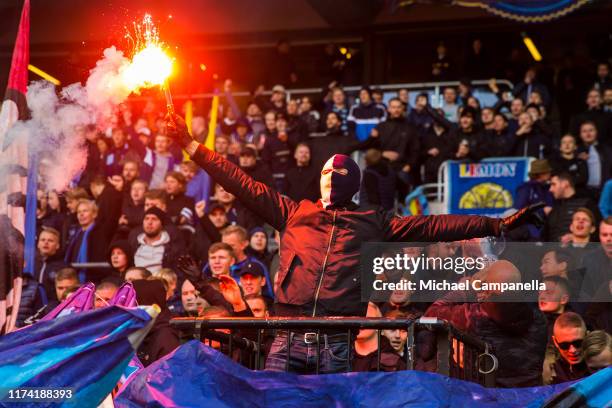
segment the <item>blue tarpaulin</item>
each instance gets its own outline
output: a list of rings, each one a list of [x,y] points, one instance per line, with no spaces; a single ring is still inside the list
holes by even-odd
[[[300,376],[293,374],[249,370],[235,363],[220,353],[196,341],[191,341],[133,376],[115,399],[115,406],[120,408],[165,407],[375,407],[540,407],[548,400],[568,388],[572,384],[514,389],[485,388],[477,384],[449,378],[438,374],[414,371],[407,371],[388,373],[347,373],[341,374]],[[610,367],[608,373],[600,372],[612,381],[612,372]]]
[[[35,403],[11,402],[8,390],[22,387],[71,388],[74,396],[70,401],[64,401],[67,407],[95,407],[112,391],[139,344],[150,327],[151,316],[158,313],[152,309],[124,308],[114,306],[96,310],[73,314],[48,321],[43,321],[0,337],[0,407],[9,406],[27,407],[62,406],[60,402]]]

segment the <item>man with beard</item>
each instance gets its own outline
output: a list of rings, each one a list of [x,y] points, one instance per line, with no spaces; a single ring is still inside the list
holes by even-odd
[[[360,168],[349,156],[335,154],[324,164],[320,179],[321,199],[315,203],[307,200],[298,203],[249,177],[237,167],[192,139],[182,118],[176,115],[168,118],[169,133],[203,169],[253,211],[281,233],[280,267],[276,279],[276,314],[287,316],[365,316],[367,304],[361,302],[361,290],[357,272],[360,261],[361,243],[369,241],[385,242],[456,240],[493,235],[498,236],[504,231],[526,222],[533,209],[523,209],[513,216],[505,219],[471,216],[424,216],[400,217],[380,209],[362,208],[350,201],[360,187]],[[320,368],[322,373],[331,373],[346,370],[346,364],[339,360],[348,358],[347,333],[329,332],[319,334],[279,331],[271,349],[266,368],[270,370],[308,372],[315,371],[307,355],[312,344],[327,345],[326,349],[339,359],[322,359]],[[287,361],[286,348],[289,337],[293,338],[291,360]]]
[[[164,227],[167,222],[167,217],[165,212],[154,206],[145,211],[143,222],[143,231],[129,242],[134,254],[134,265],[138,267],[143,267],[147,269],[155,275],[162,267],[172,268],[177,257],[185,252],[181,241],[174,241]]]

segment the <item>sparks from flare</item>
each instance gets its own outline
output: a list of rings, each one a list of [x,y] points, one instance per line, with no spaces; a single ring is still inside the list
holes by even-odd
[[[150,88],[158,85],[163,87],[172,71],[173,60],[165,51],[165,44],[159,41],[159,33],[153,22],[151,15],[146,13],[141,23],[133,22],[133,32],[127,31],[126,38],[132,43],[133,55],[131,62],[123,72],[123,79],[127,87],[133,92],[137,92],[142,88]]]

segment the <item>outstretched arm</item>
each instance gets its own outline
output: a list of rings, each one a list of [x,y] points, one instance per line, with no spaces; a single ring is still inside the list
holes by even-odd
[[[392,216],[387,220],[386,241],[399,242],[409,241],[434,242],[438,241],[446,242],[490,236],[499,236],[506,231],[510,231],[523,225],[534,221],[534,217],[538,210],[544,207],[545,203],[539,202],[523,208],[512,215],[501,219],[481,216],[463,215],[410,216],[404,217]]]
[[[408,216],[404,217],[394,216],[387,222],[387,240],[397,242],[411,241],[416,242],[433,242],[437,241],[446,242],[490,236],[499,236],[501,232],[500,220],[492,218],[479,216],[457,215],[438,215],[436,216]]]
[[[298,204],[289,198],[284,196],[262,183],[257,182],[232,163],[192,139],[187,130],[182,118],[176,116],[168,121],[168,132],[171,137],[178,142],[198,165],[203,169],[218,183],[226,190],[236,196],[243,205],[258,215],[277,230],[282,230],[287,220],[297,209]]]

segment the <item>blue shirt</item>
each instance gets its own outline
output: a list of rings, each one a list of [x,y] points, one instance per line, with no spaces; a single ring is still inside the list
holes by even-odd
[[[211,184],[210,177],[207,173],[202,170],[199,170],[193,178],[193,179],[188,182],[186,190],[186,196],[192,197],[196,203],[203,200],[208,204],[210,188]]]

